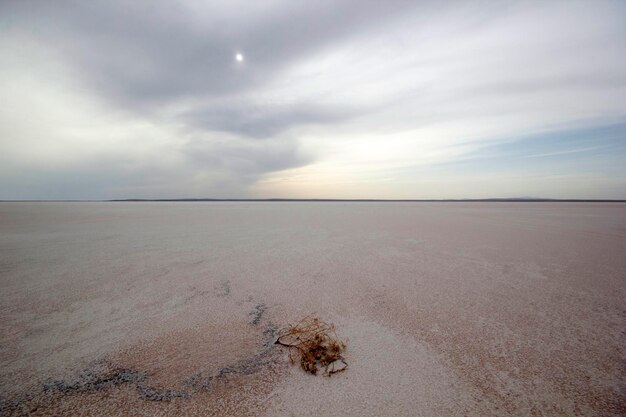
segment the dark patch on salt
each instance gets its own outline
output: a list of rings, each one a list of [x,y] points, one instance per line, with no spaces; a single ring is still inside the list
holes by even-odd
[[[158,389],[140,384],[137,386],[137,390],[141,398],[148,401],[170,401],[175,398],[185,398],[190,397],[190,393],[183,391],[178,391],[170,389]]]
[[[127,383],[132,383],[136,385],[136,388],[141,398],[151,401],[169,401],[175,398],[190,396],[186,392],[169,389],[160,389],[149,386],[146,382],[147,378],[145,374],[135,370],[129,369],[118,369],[100,375],[96,369],[88,368],[79,373],[77,380],[70,382],[63,380],[50,380],[43,383],[43,391],[55,390],[63,393],[80,392],[92,392]]]
[[[225,297],[230,295],[231,290],[230,286],[230,282],[229,280],[225,280],[221,282],[220,283],[220,284],[213,288],[217,291],[216,296],[221,297]]]
[[[141,383],[145,381],[146,376],[142,373],[129,369],[116,369],[112,373],[100,374],[99,376],[96,370],[88,368],[80,372],[77,381],[69,382],[62,380],[49,380],[43,383],[43,387],[44,391],[50,390],[54,389],[65,393],[75,391],[79,392],[94,391],[130,382]]]
[[[253,317],[253,318],[250,324],[255,325],[255,326],[259,324],[264,314],[267,309],[267,307],[264,303],[260,303],[255,306],[254,310],[249,313],[249,315]]]

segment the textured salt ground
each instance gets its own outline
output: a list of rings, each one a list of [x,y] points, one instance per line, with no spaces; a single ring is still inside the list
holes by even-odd
[[[35,405],[39,414],[144,415],[189,414],[248,415],[625,415],[625,334],[626,206],[619,204],[160,204],[105,203],[61,204],[0,204],[0,307],[2,313],[0,355],[0,390],[5,414]],[[252,366],[273,329],[313,312],[338,325],[339,335],[348,338],[348,371],[330,378],[312,377],[287,364],[286,352],[273,349]],[[146,377],[144,382],[124,382],[89,391],[42,389],[49,381],[75,381],[83,370],[95,367],[131,370]],[[145,400],[145,390],[190,393],[164,401]],[[228,368],[238,368],[202,388],[202,382]]]
[[[64,380],[49,380],[44,383],[44,391],[19,403],[11,412],[15,414],[46,415],[199,415],[256,415],[268,405],[266,399],[274,383],[286,370],[287,365],[279,350],[273,349],[274,329],[264,332],[262,345],[257,345],[261,339],[250,335],[255,331],[239,328],[238,323],[228,323],[225,329],[205,326],[173,332],[146,343],[140,343],[97,363],[90,364],[86,369]],[[220,334],[219,338],[210,335]]]

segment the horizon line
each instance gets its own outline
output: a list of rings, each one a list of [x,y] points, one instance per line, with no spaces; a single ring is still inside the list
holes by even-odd
[[[116,199],[20,199],[0,200],[0,202],[111,202],[462,202],[525,202],[529,203],[534,202],[565,202],[598,203],[626,203],[626,199],[573,199],[569,198],[563,199],[522,197],[514,198],[484,198],[436,199],[385,199],[367,198],[345,199],[321,198],[138,198]]]

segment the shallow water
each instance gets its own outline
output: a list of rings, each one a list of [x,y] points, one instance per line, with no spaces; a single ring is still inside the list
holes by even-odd
[[[2,413],[160,415],[172,414],[227,415],[620,415],[626,413],[626,386],[621,377],[625,360],[626,238],[626,204],[576,203],[117,203],[0,203],[0,384]],[[330,378],[309,376],[290,364],[287,353],[271,343],[277,329],[312,312],[336,324],[339,336],[347,340],[348,370]]]

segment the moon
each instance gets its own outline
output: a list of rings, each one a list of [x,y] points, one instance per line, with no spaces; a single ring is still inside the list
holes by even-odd
[[[242,62],[244,61],[244,57],[242,53],[236,53],[235,56],[235,60],[238,62]]]

